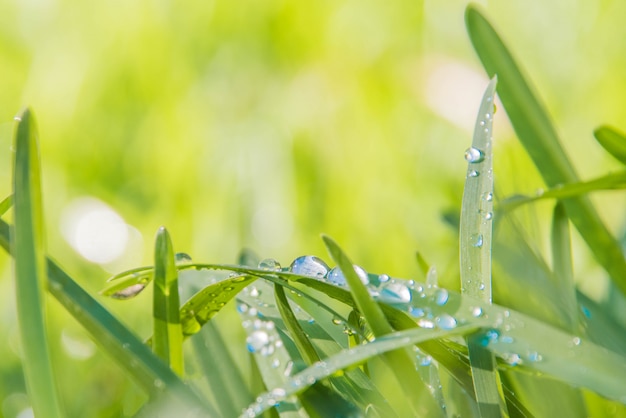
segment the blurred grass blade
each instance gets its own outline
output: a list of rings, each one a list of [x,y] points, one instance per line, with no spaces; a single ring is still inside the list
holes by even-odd
[[[4,215],[11,207],[13,204],[13,195],[10,195],[0,202],[0,216]]]
[[[460,222],[460,273],[462,294],[490,303],[492,299],[491,271],[492,223],[493,211],[493,180],[492,141],[494,102],[497,77],[493,76],[483,96],[476,121],[472,145],[465,154],[468,165],[462,204]],[[467,339],[470,363],[476,398],[480,412],[482,417],[500,417],[508,414],[506,404],[502,396],[495,356],[476,341],[476,335]]]
[[[373,299],[368,290],[359,277],[350,260],[335,242],[330,237],[323,235],[323,240],[331,256],[343,273],[349,286],[356,305],[377,339],[394,331],[378,305]],[[410,400],[415,416],[422,416],[426,414],[430,416],[443,416],[443,409],[437,404],[415,369],[413,361],[405,350],[398,350],[383,354],[383,357],[393,372],[406,396]]]
[[[17,312],[22,352],[22,362],[29,398],[36,416],[59,417],[63,416],[59,402],[53,373],[46,329],[45,266],[45,245],[42,206],[40,166],[37,132],[34,117],[28,108],[18,118],[14,144],[15,153],[14,174],[15,224],[11,236],[14,253],[14,264]]]
[[[153,397],[161,397],[173,399],[176,404],[180,404],[182,411],[199,411],[203,414],[218,416],[209,408],[167,367],[135,335],[86,292],[70,277],[52,261],[48,259],[47,264],[48,286],[49,291],[61,304],[90,334],[96,343],[147,392]],[[12,248],[9,244],[9,225],[0,218],[0,245],[8,252],[12,252]]]
[[[565,309],[564,316],[569,319],[567,323],[569,332],[576,332],[578,329],[578,314],[576,294],[576,287],[574,282],[573,265],[571,250],[571,240],[569,228],[569,222],[562,204],[558,202],[554,210],[552,232],[552,246],[553,268],[557,291],[559,296],[562,300],[560,305]]]
[[[626,136],[610,126],[602,126],[594,130],[594,136],[600,145],[615,158],[623,164],[626,164]]]
[[[156,237],[154,259],[155,259],[153,305],[153,352],[167,363],[172,370],[182,376],[184,375],[182,345],[183,339],[179,308],[180,304],[178,286],[178,273],[176,268],[174,254],[169,234],[165,228],[161,227],[158,231]]]
[[[576,182],[578,178],[569,160],[565,154],[555,131],[544,108],[534,95],[516,63],[496,32],[483,15],[471,4],[466,10],[466,24],[470,38],[489,76],[499,75],[498,92],[517,135],[529,154],[549,187]],[[626,294],[626,262],[620,246],[603,223],[590,201],[587,197],[574,197],[564,201],[566,212],[598,261],[609,274],[622,292]]]
[[[498,212],[512,211],[520,206],[540,200],[551,198],[560,199],[566,199],[583,195],[592,192],[606,190],[615,190],[626,189],[626,171],[620,171],[603,176],[592,180],[566,184],[557,186],[541,193],[536,196],[532,196],[514,195],[502,201],[498,207]]]

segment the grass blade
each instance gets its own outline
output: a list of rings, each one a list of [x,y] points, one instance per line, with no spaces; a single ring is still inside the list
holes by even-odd
[[[594,136],[600,145],[615,158],[623,164],[626,164],[626,136],[610,126],[602,126],[594,130]]]
[[[569,228],[569,222],[562,204],[558,202],[554,210],[552,232],[552,248],[553,266],[557,292],[561,299],[561,306],[565,308],[564,314],[567,318],[568,331],[575,332],[578,330],[578,314],[576,294],[576,287],[574,282],[573,265],[571,250],[571,240]]]
[[[13,204],[13,195],[10,195],[0,202],[0,216],[4,215],[11,207]]]
[[[489,84],[482,99],[475,127],[472,145],[465,153],[468,166],[463,197],[460,221],[460,272],[462,293],[488,303],[492,301],[491,278],[491,260],[493,200],[492,130],[494,106],[494,99],[497,80],[495,76]],[[495,356],[482,345],[477,336],[471,336],[467,339],[470,363],[476,398],[480,412],[482,417],[500,417],[508,414],[506,404],[502,397]]]
[[[28,393],[35,415],[40,416],[59,417],[63,416],[59,402],[52,367],[45,322],[46,311],[45,288],[45,244],[44,240],[39,152],[36,125],[31,111],[27,109],[19,116],[15,136],[14,190],[15,208],[14,215],[15,221],[14,230],[11,236],[14,256],[17,311],[23,357],[22,362]]]
[[[474,6],[470,5],[466,10],[466,24],[470,38],[489,76],[499,75],[498,92],[517,135],[531,157],[549,188],[557,185],[577,182],[578,178],[569,160],[563,150],[557,135],[543,107],[532,92],[515,61],[502,41],[489,22]],[[626,294],[626,262],[620,246],[604,224],[588,198],[584,197],[574,197],[564,201],[564,206],[568,215],[598,261],[609,274],[622,292]]]
[[[157,233],[155,247],[154,291],[153,296],[153,319],[154,323],[153,344],[152,343],[154,353],[168,364],[172,370],[182,376],[184,374],[182,345],[183,337],[179,310],[180,306],[178,283],[178,277],[171,240],[169,234],[165,228],[161,227]]]
[[[344,274],[357,307],[365,319],[375,337],[380,338],[394,331],[378,305],[373,299],[368,290],[362,282],[349,259],[336,243],[329,236],[322,236],[323,240],[331,256]],[[437,414],[443,417],[443,411],[436,403],[415,369],[413,362],[406,351],[400,350],[384,353],[383,357],[393,372],[406,396],[410,400],[415,416],[422,416],[426,414],[433,416]],[[419,396],[425,392],[427,396]]]

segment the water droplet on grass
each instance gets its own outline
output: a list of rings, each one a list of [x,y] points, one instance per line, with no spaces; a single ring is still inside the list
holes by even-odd
[[[481,234],[472,234],[470,237],[470,245],[472,245],[474,247],[479,248],[483,246],[483,235]]]
[[[381,286],[379,294],[379,300],[389,303],[409,303],[412,297],[411,293],[408,287],[403,284],[395,282],[389,282],[382,285]]]
[[[476,148],[473,147],[469,147],[465,152],[464,157],[467,162],[472,163],[478,163],[483,161],[484,159],[484,153],[480,150]]]
[[[261,330],[257,330],[252,332],[246,339],[246,345],[249,352],[254,353],[259,352],[269,344],[270,338],[267,332]]]
[[[175,263],[176,265],[180,265],[191,264],[192,260],[191,256],[186,253],[182,252],[180,252],[175,254]]]
[[[146,284],[137,283],[119,291],[118,291],[111,295],[112,298],[117,299],[128,299],[137,296],[140,292],[144,290]]]
[[[483,200],[489,202],[493,200],[493,193],[489,192],[487,192],[483,194],[482,197]]]
[[[270,258],[268,258],[263,260],[258,264],[258,268],[261,269],[271,271],[279,271],[281,270],[281,266],[279,262],[274,259]]]
[[[444,330],[448,330],[453,329],[457,326],[457,322],[455,318],[448,314],[445,313],[438,316],[435,321],[437,326],[441,329]]]
[[[468,173],[468,177],[478,177],[480,173],[478,171],[474,170],[473,170]]]
[[[378,276],[380,277],[378,278],[380,283],[385,283],[389,281],[390,280],[390,276],[386,274],[382,274]]]
[[[338,266],[331,269],[326,278],[332,283],[339,286],[344,286],[347,284],[345,276]],[[369,284],[369,280],[367,272],[364,269],[357,265],[353,265],[356,272],[362,283],[366,285]]]
[[[301,275],[314,277],[319,278],[324,278],[328,274],[329,268],[327,264],[317,256],[308,256],[302,256],[297,258],[291,263],[290,270],[293,273]]]
[[[471,313],[473,317],[480,317],[483,315],[483,311],[481,307],[479,306],[475,307],[472,307],[471,309]]]
[[[434,301],[437,305],[442,306],[446,304],[449,298],[449,294],[447,290],[442,288],[436,290],[433,296],[434,300]]]

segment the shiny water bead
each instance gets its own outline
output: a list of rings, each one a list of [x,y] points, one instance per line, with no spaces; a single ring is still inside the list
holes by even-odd
[[[301,256],[297,258],[292,262],[290,266],[290,270],[292,273],[319,278],[322,278],[326,276],[329,270],[328,265],[324,261],[317,257],[308,255],[310,256]]]
[[[118,291],[111,295],[112,298],[117,299],[128,299],[137,296],[146,286],[145,284],[137,283],[119,291]]]
[[[446,304],[449,298],[449,294],[447,290],[442,288],[436,290],[433,296],[434,301],[437,305],[442,306]]]
[[[489,202],[493,201],[493,193],[489,192],[487,192],[483,194],[482,197],[483,200]]]
[[[380,283],[385,283],[389,281],[390,280],[390,276],[386,274],[380,274],[378,278]]]
[[[265,331],[261,330],[256,330],[251,333],[246,339],[246,345],[249,352],[254,353],[259,352],[266,348],[270,342],[270,338],[269,334]]]
[[[470,245],[472,245],[474,247],[479,248],[483,246],[483,235],[481,234],[472,234],[470,237]]]
[[[382,301],[388,303],[408,303],[412,300],[412,295],[410,289],[405,285],[401,283],[397,282],[389,282],[382,285],[381,286],[378,298]]]
[[[258,268],[261,269],[271,271],[279,271],[281,270],[281,266],[279,262],[274,259],[270,258],[267,258],[258,263]]]
[[[457,326],[457,322],[455,318],[452,316],[448,314],[444,313],[444,314],[439,315],[435,320],[436,325],[441,329],[444,330],[448,330],[453,329]]]
[[[474,170],[473,170],[468,173],[468,177],[477,177],[481,174],[478,171]]]
[[[483,315],[483,311],[481,307],[480,306],[476,306],[471,308],[471,313],[473,317],[480,317]]]
[[[470,163],[479,163],[483,161],[484,159],[484,153],[480,150],[476,148],[472,147],[470,147],[465,151],[465,155],[464,156],[466,161]]]
[[[330,270],[326,278],[332,283],[338,286],[346,286],[347,282],[345,276],[338,266]],[[362,283],[366,285],[370,283],[369,282],[368,273],[364,269],[357,265],[353,265],[354,269]]]
[[[190,264],[192,263],[192,259],[191,256],[186,253],[182,252],[180,252],[175,254],[175,264],[179,265]]]

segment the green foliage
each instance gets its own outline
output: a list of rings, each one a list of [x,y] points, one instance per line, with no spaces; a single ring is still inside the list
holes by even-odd
[[[612,173],[590,181],[580,181],[544,109],[498,34],[478,9],[471,5],[465,14],[470,37],[490,77],[497,75],[497,90],[519,138],[550,189],[537,197],[507,197],[494,204],[493,165],[498,157],[491,145],[496,84],[495,77],[486,89],[478,114],[472,145],[467,154],[468,167],[460,217],[460,293],[439,283],[436,270],[417,252],[417,267],[426,280],[410,280],[367,272],[353,262],[334,240],[325,235],[321,238],[336,266],[331,270],[319,257],[300,257],[287,268],[272,259],[259,260],[251,251],[243,251],[237,264],[197,263],[183,253],[175,254],[168,230],[160,228],[154,244],[154,264],[114,274],[97,299],[48,256],[44,240],[38,149],[33,115],[26,110],[17,124],[13,195],[0,202],[1,216],[13,206],[13,225],[0,219],[0,244],[14,259],[23,366],[30,401],[37,415],[61,416],[62,397],[55,388],[49,342],[53,340],[45,324],[56,319],[47,311],[44,294],[46,289],[92,338],[100,349],[126,373],[142,394],[130,401],[119,397],[114,415],[152,416],[391,417],[418,416],[597,416],[626,413],[626,392],[622,380],[626,373],[626,322],[613,307],[585,296],[576,286],[569,223],[574,225],[609,276],[612,285],[624,291],[626,264],[618,243],[601,220],[587,194],[600,190],[624,188],[624,173]],[[512,209],[554,199],[549,258],[523,233]],[[118,319],[107,299],[139,299],[152,282],[152,313],[145,316],[154,334],[142,342],[133,326]],[[604,126],[595,132],[598,142],[612,155],[623,162],[623,136]]]

